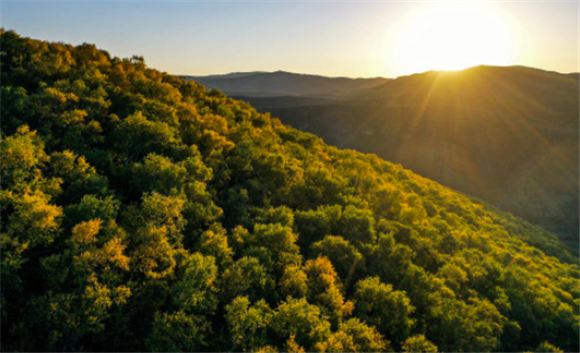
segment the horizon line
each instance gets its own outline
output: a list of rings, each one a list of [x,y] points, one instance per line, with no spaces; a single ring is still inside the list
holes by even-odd
[[[361,77],[361,76],[356,77],[346,76],[329,76],[317,73],[312,73],[296,72],[279,69],[274,71],[263,71],[259,70],[255,71],[235,71],[223,73],[209,74],[200,75],[194,74],[171,74],[180,77],[190,77],[205,78],[215,76],[221,76],[226,77],[230,75],[249,74],[267,74],[284,73],[303,76],[314,76],[332,79],[342,79],[365,80],[380,79],[393,80],[399,78],[435,72],[440,73],[445,73],[460,72],[482,67],[499,68],[523,68],[560,74],[567,75],[576,74],[580,74],[580,71],[564,72],[554,70],[535,67],[518,64],[508,65],[500,65],[481,64],[455,70],[437,70],[435,69],[401,75],[392,77],[378,76]]]

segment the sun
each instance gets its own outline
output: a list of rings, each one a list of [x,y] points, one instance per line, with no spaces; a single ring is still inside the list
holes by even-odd
[[[422,72],[430,70],[459,70],[469,67],[483,64],[492,65],[505,65],[509,64],[512,51],[512,32],[508,18],[504,17],[498,8],[491,7],[490,3],[453,2],[441,4],[422,4],[421,8],[403,19],[397,25],[390,40],[391,44],[389,55],[395,70],[401,74],[408,74]]]

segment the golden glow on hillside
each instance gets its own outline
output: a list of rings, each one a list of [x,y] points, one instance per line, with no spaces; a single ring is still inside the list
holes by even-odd
[[[412,13],[397,24],[396,29],[393,33],[389,56],[393,60],[392,65],[401,73],[408,74],[433,70],[458,70],[481,64],[494,65],[508,65],[510,60],[512,44],[512,30],[509,22],[498,9],[494,8],[488,3],[453,3],[426,5],[419,10]]]

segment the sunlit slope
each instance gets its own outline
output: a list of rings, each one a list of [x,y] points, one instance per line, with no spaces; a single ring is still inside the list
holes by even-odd
[[[87,44],[75,47],[22,38],[12,32],[2,32],[1,78],[2,82],[1,204],[2,210],[2,349],[29,351],[390,351],[523,351],[550,347],[546,341],[570,351],[578,351],[578,266],[575,258],[553,235],[379,158],[326,145],[318,137],[292,129],[240,102],[196,84],[147,68],[141,58],[118,59]]]
[[[261,111],[269,111],[287,124],[318,135],[331,144],[377,154],[382,158],[399,163],[422,175],[469,194],[479,197],[496,206],[544,227],[557,234],[574,248],[578,247],[578,210],[579,171],[578,158],[580,89],[577,74],[562,74],[523,67],[497,67],[481,66],[457,72],[430,72],[397,78],[347,100],[330,102],[301,102],[284,97],[270,98],[247,98]]]

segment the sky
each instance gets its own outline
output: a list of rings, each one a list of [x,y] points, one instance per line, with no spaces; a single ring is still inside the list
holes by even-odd
[[[579,71],[579,1],[403,1],[259,1],[135,1],[49,1],[3,0],[0,5],[1,26],[26,37],[73,44],[92,43],[118,57],[144,56],[147,66],[173,74],[188,75],[224,74],[229,72],[274,71],[280,70],[337,77],[393,77],[431,70],[452,70],[481,64],[492,65],[521,65],[565,73]]]

